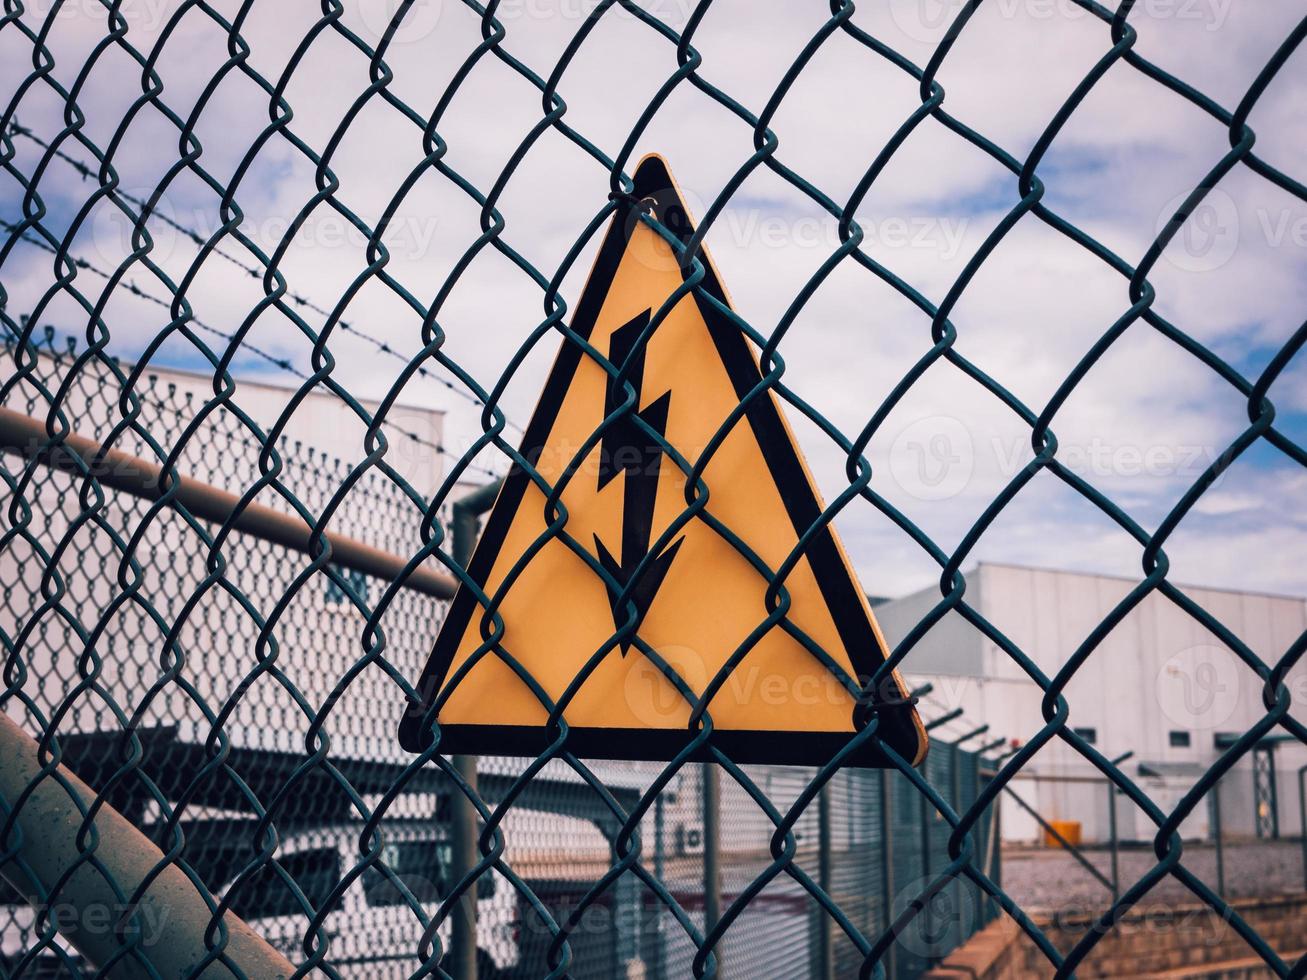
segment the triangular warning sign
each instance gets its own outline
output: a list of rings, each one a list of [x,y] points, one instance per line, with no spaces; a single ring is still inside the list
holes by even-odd
[[[708,690],[713,744],[737,762],[820,764],[829,760],[876,711],[883,740],[911,762],[925,756],[926,735],[897,675],[886,676],[865,705],[848,688],[866,686],[887,657],[883,640],[834,530],[827,525],[812,533],[782,583],[789,603],[782,616],[768,605],[769,574],[781,568],[819,518],[823,506],[773,394],[761,385],[757,355],[749,340],[711,300],[686,290],[659,322],[658,312],[686,279],[668,242],[639,217],[643,209],[685,241],[693,230],[663,160],[648,156],[637,168],[633,201],[620,205],[569,327],[594,350],[565,339],[523,440],[522,452],[549,488],[568,477],[556,511],[530,473],[519,466],[506,478],[469,567],[469,576],[495,604],[490,618],[473,589],[461,588],[452,602],[419,687],[425,702],[409,711],[399,733],[406,749],[421,750],[439,730],[441,752],[535,755],[554,741],[549,710],[561,700],[570,751],[584,757],[670,760],[704,725],[693,708]],[[704,252],[706,275],[699,287],[725,307],[728,301]],[[846,762],[875,766],[885,761],[869,738]],[[687,492],[687,475],[708,454],[699,477],[708,494]],[[593,353],[626,370],[618,382]]]

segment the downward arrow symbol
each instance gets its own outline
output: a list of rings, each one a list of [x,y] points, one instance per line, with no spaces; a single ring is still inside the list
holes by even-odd
[[[620,417],[605,430],[601,444],[598,490],[602,491],[620,472],[624,474],[620,560],[616,559],[596,533],[594,537],[599,562],[617,583],[617,588],[607,588],[615,626],[623,624],[628,616],[618,605],[619,597],[648,553],[663,453],[657,443],[635,422],[636,415],[661,437],[666,431],[671,392],[666,391],[644,409]],[[626,599],[635,604],[638,629],[684,540],[682,536],[651,560]],[[648,309],[612,333],[608,361],[619,367],[626,361],[652,314]],[[641,402],[646,349],[642,346],[632,360],[628,379],[635,390],[637,410]],[[605,417],[612,415],[627,399],[625,387],[610,376],[605,401]],[[623,657],[629,650],[630,640],[620,643]]]

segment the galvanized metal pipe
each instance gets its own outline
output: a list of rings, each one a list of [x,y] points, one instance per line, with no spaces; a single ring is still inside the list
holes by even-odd
[[[664,844],[665,822],[665,799],[664,792],[660,792],[654,800],[654,876],[659,881],[663,881],[665,873],[665,853]],[[664,916],[658,915],[653,925],[653,942],[650,969],[652,980],[667,980],[665,961],[664,936]]]
[[[996,887],[1002,889],[1002,816],[1001,795],[995,795],[992,805],[993,809],[989,845],[989,853],[986,863],[986,873]]]
[[[1114,782],[1108,779],[1109,826],[1111,855],[1111,873],[1113,900],[1114,904],[1120,897],[1119,850],[1119,835],[1117,806],[1118,802],[1118,789]],[[1134,756],[1134,752],[1131,750],[1111,760],[1111,765],[1118,766]]]
[[[1211,817],[1212,821],[1212,831],[1214,839],[1217,882],[1217,895],[1223,899],[1226,895],[1225,868],[1224,863],[1221,797],[1221,782],[1218,778],[1210,791],[1212,803]]]
[[[1300,812],[1300,835],[1303,858],[1304,889],[1307,889],[1307,764],[1297,770],[1298,781]]]
[[[165,861],[162,853],[131,822],[103,803],[90,823],[95,857],[103,873],[84,860],[60,887],[48,911],[52,923],[75,949],[96,965],[105,965],[122,952],[126,937],[118,925],[124,920],[140,924],[140,954],[164,980],[198,977],[204,980],[231,980],[237,976],[271,980],[291,977],[294,966],[230,911],[222,918],[228,934],[224,954],[240,973],[217,961],[193,973],[206,954],[205,935],[213,917],[205,897],[179,867],[169,863],[152,879],[138,902],[129,911],[110,885],[114,882],[128,898]],[[84,814],[98,795],[61,764],[53,774],[42,777],[37,743],[9,716],[0,713],[0,807],[6,820],[13,815],[13,827],[0,849],[15,850],[15,859],[0,866],[0,874],[38,909],[50,899],[50,889],[79,862],[78,837],[86,824]],[[140,958],[125,956],[107,974],[116,980],[130,980],[145,974]],[[27,792],[20,807],[14,815],[12,807]]]
[[[702,808],[703,830],[704,926],[705,934],[713,928],[720,919],[721,885],[720,849],[721,845],[720,818],[720,773],[715,763],[705,763],[701,765],[702,779]],[[719,943],[714,951],[719,972],[723,971],[723,943]]]
[[[892,810],[892,791],[891,770],[882,768],[879,773],[880,797],[880,861],[882,869],[882,879],[881,902],[884,928],[888,929],[895,922],[894,905],[896,896],[895,887],[894,863],[896,855],[894,839],[894,820]],[[898,942],[896,937],[886,950],[885,959],[886,977],[897,977],[897,954]]]
[[[1109,829],[1110,841],[1110,871],[1112,898],[1114,903],[1120,900],[1119,847],[1119,837],[1117,807],[1117,789],[1114,783],[1108,780]]]
[[[818,885],[827,894],[831,894],[832,882],[832,839],[831,788],[828,782],[818,793]],[[834,962],[831,930],[832,922],[825,909],[814,909],[818,924],[815,968],[813,972],[814,980],[834,980]]]
[[[953,794],[952,805],[957,813],[962,813],[963,809],[961,802],[961,779],[959,767],[963,744],[987,733],[990,729],[990,725],[986,723],[967,733],[953,742],[951,748],[950,765]],[[959,921],[964,906],[962,901],[968,884],[962,877],[958,877],[953,884],[957,893],[957,906]],[[970,832],[975,852],[979,853],[981,845],[980,834],[980,824],[978,820]],[[980,760],[978,752],[976,758],[976,767],[973,771],[973,801],[979,798],[978,779]],[[972,933],[971,924],[966,924],[964,936]]]
[[[452,551],[455,561],[466,570],[470,563],[479,533],[479,515],[491,509],[502,485],[502,480],[477,488],[452,505]],[[457,980],[477,980],[477,888],[474,884],[462,897],[452,915],[451,936],[451,975]],[[469,798],[461,793],[455,793],[451,803],[451,880],[459,881],[473,870],[478,861],[478,819],[476,810]],[[477,757],[473,755],[454,755],[450,762],[473,791],[477,788]]]
[[[989,901],[989,897],[983,890],[976,886],[976,910],[975,925],[971,928],[971,933],[977,933],[984,929],[985,917],[985,908]],[[984,822],[978,818],[971,833],[971,839],[975,841],[975,855],[984,861]],[[980,800],[980,753],[976,753],[976,762],[974,770],[971,770],[971,800],[972,804]],[[988,872],[988,868],[982,865],[983,872]]]
[[[93,440],[72,433],[52,444],[43,421],[0,406],[0,447],[77,476],[89,471],[99,484],[146,500],[158,500],[164,492],[161,466],[117,449],[106,449]],[[219,524],[230,523],[237,531],[302,552],[307,552],[312,529],[300,516],[253,502],[241,506],[238,496],[187,476],[178,475],[172,500],[198,518]],[[326,532],[322,535],[330,545],[332,564],[385,580],[396,580],[409,561],[343,535]],[[450,574],[419,566],[407,576],[404,586],[443,600],[453,597],[458,581]]]
[[[450,974],[455,980],[477,980],[477,902],[478,882],[464,892],[451,915]],[[451,809],[451,882],[461,881],[477,864],[477,813],[469,799],[459,792],[454,794]],[[477,760],[475,756],[455,755],[450,761],[463,780],[475,791],[477,787]]]

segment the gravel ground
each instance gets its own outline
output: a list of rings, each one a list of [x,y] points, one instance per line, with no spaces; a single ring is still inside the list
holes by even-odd
[[[1054,911],[1075,908],[1096,910],[1107,906],[1110,892],[1066,851],[1044,848],[1005,848],[1002,858],[1002,885],[1027,911]],[[1295,841],[1226,843],[1223,855],[1226,897],[1263,897],[1305,891],[1302,843]],[[1208,843],[1186,843],[1183,852],[1183,865],[1216,891],[1216,849]],[[1134,848],[1120,850],[1120,878],[1123,891],[1156,865],[1158,859],[1150,849]],[[1174,877],[1163,880],[1143,899],[1143,903],[1170,906],[1198,901],[1195,896]],[[1110,853],[1105,850],[1081,851],[1089,861],[1110,879]]]

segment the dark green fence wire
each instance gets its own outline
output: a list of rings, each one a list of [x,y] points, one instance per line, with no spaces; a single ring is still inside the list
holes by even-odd
[[[352,678],[330,714],[337,721],[322,770],[306,773],[299,791],[272,804],[305,754],[268,727],[297,739],[311,714],[314,674],[332,683],[355,670],[358,638],[367,623],[334,579],[303,590],[270,632],[280,684],[298,686],[294,701],[282,689],[228,682],[232,651],[253,645],[256,630],[229,596],[263,610],[277,606],[310,559],[276,545],[237,534],[223,547],[227,596],[208,596],[195,616],[184,615],[209,571],[201,556],[178,558],[179,516],[165,510],[145,524],[146,501],[107,491],[98,516],[108,528],[141,529],[132,555],[159,568],[136,593],[158,618],[181,625],[177,654],[194,686],[182,692],[180,682],[147,697],[138,678],[151,676],[160,642],[139,619],[119,615],[94,645],[99,665],[78,662],[84,643],[66,622],[50,622],[39,615],[40,577],[55,562],[11,539],[0,569],[0,624],[38,624],[11,663],[11,698],[29,698],[31,724],[56,734],[59,757],[210,887],[297,959],[308,924],[325,907],[331,938],[322,972],[343,977],[412,976],[421,962],[416,950],[427,921],[416,913],[383,924],[391,933],[378,939],[375,909],[331,900],[331,890],[355,864],[364,869],[345,893],[399,897],[380,869],[399,875],[432,917],[445,917],[419,885],[445,886],[449,783],[431,778],[376,811],[382,847],[358,846],[363,823],[344,788],[367,794],[391,787],[409,761],[391,737],[403,706],[403,691],[390,676],[366,671]],[[528,806],[514,807],[508,862],[550,912],[542,918],[492,899],[480,912],[478,947],[505,971],[482,970],[484,977],[545,977],[557,926],[610,863],[610,852],[577,842],[576,813],[615,834],[622,823],[586,784],[547,772],[533,782]],[[863,933],[878,931],[919,885],[928,861],[945,862],[947,826],[901,776],[848,768],[832,781],[831,890],[843,914]],[[689,975],[696,948],[655,896],[614,885],[582,919],[568,974],[578,980],[606,980],[618,971],[616,922],[637,919],[629,950],[666,977]],[[97,618],[108,596],[96,583],[114,580],[123,554],[111,534],[69,530],[82,513],[76,478],[42,467],[23,491],[24,532],[43,542],[77,535],[77,570],[60,576],[59,608],[81,624]],[[765,976],[805,968],[827,913],[792,889],[752,901],[724,942],[734,967]],[[117,377],[103,364],[71,371],[77,348],[47,328],[34,337],[33,387],[6,405],[31,415],[47,405],[40,391],[65,385],[63,404],[85,434],[101,439],[118,417]],[[663,816],[640,827],[646,864],[693,921],[702,910],[702,862],[685,854],[687,832],[703,842],[697,765],[656,801]],[[363,475],[331,527],[393,553],[407,547],[423,514],[382,474]],[[737,784],[723,786],[723,893],[735,896],[772,862],[765,845],[774,826]],[[182,472],[224,486],[244,486],[255,478],[260,445],[233,415],[221,414],[177,459]],[[896,976],[915,977],[996,912],[961,891],[898,945]],[[21,917],[21,897],[0,887],[0,934],[12,939],[1,976],[39,976],[58,959],[68,976],[92,975],[56,943],[55,926]],[[445,603],[407,589],[395,596],[383,619],[388,669],[406,679],[420,672]],[[204,401],[207,377],[174,371],[142,378],[140,423],[162,444],[175,445]],[[334,494],[352,466],[300,443],[282,439],[283,482],[315,512]],[[975,755],[939,742],[931,759],[941,792],[957,810],[974,800],[982,775]],[[750,767],[749,775],[775,804],[804,792],[815,773],[803,767]],[[608,763],[598,771],[607,788],[629,803],[632,780],[644,790],[661,772],[657,763]],[[811,876],[819,873],[817,813],[809,806],[795,824],[794,864]],[[479,797],[497,803],[522,773],[513,760],[481,759]],[[223,769],[197,774],[210,759],[202,738],[222,710]],[[835,976],[854,974],[866,955],[852,942],[832,942]],[[353,594],[371,610],[381,584],[342,574]],[[275,852],[262,844],[255,815],[261,805],[277,838]],[[301,907],[274,873],[272,859],[301,886],[306,904]],[[340,866],[303,881],[311,857]],[[414,869],[412,849],[388,852],[417,838],[427,853]],[[139,744],[141,754],[124,770],[122,739]],[[127,437],[119,444],[139,454],[147,447]],[[377,740],[358,746],[359,730]]]
[[[1278,428],[1268,390],[1307,340],[1304,323],[1253,380],[1156,311],[1149,276],[1162,253],[1218,182],[1241,167],[1306,202],[1307,187],[1257,156],[1248,119],[1259,99],[1307,34],[1307,19],[1289,34],[1232,111],[1137,53],[1129,1],[1114,9],[1086,0],[1075,4],[1107,26],[1111,43],[1021,160],[949,112],[937,75],[981,3],[963,4],[927,64],[921,67],[854,23],[854,4],[837,1],[756,115],[714,83],[693,42],[711,2],[699,2],[679,32],[636,3],[602,0],[588,13],[546,78],[513,55],[495,5],[466,4],[481,18],[480,36],[428,117],[394,94],[386,53],[414,2],[401,2],[376,48],[344,25],[342,4],[326,0],[279,78],[254,71],[242,27],[256,1],[246,0],[232,18],[199,0],[179,1],[152,48],[137,47],[120,2],[102,1],[105,27],[73,74],[58,71],[47,37],[62,3],[34,16],[19,0],[4,0],[0,40],[30,52],[32,70],[8,97],[0,124],[0,170],[20,189],[0,254],[0,319],[12,339],[0,399],[8,407],[32,402],[52,445],[86,428],[69,395],[86,376],[101,380],[116,403],[96,439],[154,458],[174,481],[188,455],[203,454],[214,423],[231,424],[258,449],[256,466],[230,489],[298,513],[314,529],[309,560],[295,563],[281,593],[256,604],[238,585],[239,533],[202,523],[164,499],[138,508],[133,527],[114,525],[106,494],[89,471],[71,485],[78,508],[65,528],[34,523],[33,491],[44,471],[36,457],[5,464],[6,525],[0,545],[42,566],[30,606],[5,627],[5,709],[38,722],[51,771],[67,750],[55,733],[82,697],[96,697],[114,718],[113,763],[96,780],[106,796],[125,790],[159,818],[159,841],[180,862],[187,804],[222,782],[253,823],[239,874],[293,881],[277,857],[278,819],[298,799],[324,792],[361,825],[357,862],[319,903],[292,887],[307,924],[300,951],[301,972],[335,975],[326,925],[331,909],[360,877],[380,873],[425,928],[412,937],[416,974],[443,976],[440,926],[461,894],[496,876],[507,880],[547,930],[550,975],[572,971],[581,914],[637,879],[694,946],[693,975],[712,976],[731,930],[773,882],[786,878],[829,916],[860,957],[859,976],[878,975],[889,948],[935,898],[965,879],[1017,921],[1060,976],[1070,976],[1112,926],[1158,882],[1172,876],[1232,925],[1278,976],[1307,976],[1307,961],[1286,963],[1225,901],[1185,868],[1178,826],[1234,764],[1276,728],[1307,742],[1307,730],[1291,716],[1285,677],[1307,648],[1307,634],[1269,663],[1167,579],[1166,543],[1206,490],[1249,449],[1263,442],[1303,466],[1307,452]],[[413,525],[402,549],[411,570],[432,558],[468,582],[451,555],[441,515],[457,483],[491,456],[541,479],[521,455],[499,400],[531,351],[574,342],[613,376],[622,374],[570,330],[563,279],[592,254],[608,221],[631,213],[631,158],[647,127],[675,92],[689,88],[750,128],[754,150],[701,215],[697,233],[686,243],[642,215],[681,255],[691,291],[703,275],[697,247],[749,175],[766,167],[838,222],[840,243],[769,330],[727,315],[762,351],[763,382],[744,401],[772,392],[820,429],[846,456],[847,485],[819,518],[824,525],[859,497],[880,511],[940,566],[940,600],[895,649],[886,670],[899,665],[925,633],[951,611],[972,624],[1044,689],[1044,725],[966,805],[952,805],[935,762],[919,773],[885,746],[902,779],[948,827],[946,863],[925,869],[930,880],[894,921],[868,928],[854,920],[799,862],[796,829],[821,791],[844,772],[838,755],[777,805],[754,777],[714,750],[723,773],[771,822],[770,860],[724,904],[721,921],[708,928],[655,873],[641,833],[654,805],[712,730],[708,712],[696,743],[634,794],[615,794],[603,773],[569,754],[564,715],[550,750],[485,798],[466,784],[436,743],[420,757],[395,762],[384,785],[363,788],[332,757],[326,728],[357,679],[377,671],[413,702],[415,673],[397,668],[390,619],[407,594],[396,580],[374,597],[333,565],[321,534],[355,489],[371,480],[390,485]],[[1265,710],[1169,814],[1069,726],[1064,688],[1111,630],[1152,592],[1173,602],[1218,637],[1262,680]],[[1152,531],[1059,461],[1052,420],[1096,362],[1135,323],[1143,323],[1214,371],[1247,401],[1248,424]],[[1072,745],[1156,825],[1156,862],[1064,956],[977,861],[976,838],[990,804],[1033,755],[1054,738]],[[1122,257],[1044,204],[1039,165],[1072,114],[1109,70],[1120,64],[1152,79],[1228,130],[1229,146],[1137,261]],[[1056,477],[1140,544],[1144,576],[1052,677],[968,602],[962,566],[981,536],[1042,470]],[[1042,406],[1031,407],[957,351],[952,311],[995,248],[1026,214],[1062,234],[1127,281],[1129,305]],[[877,492],[865,451],[893,409],[926,370],[944,360],[1005,405],[1030,431],[1032,459],[993,499],[957,547],[947,551]],[[898,149],[929,118],[1012,173],[1016,200],[937,305],[867,253],[854,214]],[[858,264],[900,293],[929,319],[931,346],[855,434],[842,432],[787,386],[780,348],[792,323],[821,283],[846,261]],[[866,168],[847,202],[836,201],[783,162],[770,124],[796,80],[825,43],[840,33],[917,80],[920,103]],[[509,823],[543,773],[561,766],[572,773],[614,829],[612,861],[567,914],[554,915],[513,866]],[[565,71],[613,7],[624,10],[668,44],[669,73],[613,158],[567,122]],[[484,823],[479,864],[430,915],[385,862],[380,830],[389,809],[436,778],[471,799]],[[527,154],[549,132],[570,142],[595,163],[594,214],[555,270],[540,269],[510,244],[499,202]],[[476,378],[447,352],[440,314],[456,284],[477,256],[494,253],[526,275],[541,290],[544,315],[499,378]],[[452,167],[440,129],[452,100],[477,65],[492,59],[539,91],[541,114],[487,189]],[[384,231],[417,181],[434,174],[454,185],[479,209],[479,233],[428,301],[414,294],[389,271]],[[396,398],[414,376],[430,379],[480,405],[480,437],[455,454],[440,486],[421,494],[393,463],[403,427],[389,425]],[[331,163],[345,132],[373,102],[386,105],[410,123],[423,153],[374,225],[343,202]],[[343,316],[349,301],[367,286],[384,286],[421,319],[420,352],[400,358],[389,394],[370,410],[334,376],[340,347],[349,336],[370,336]],[[326,578],[361,624],[352,661],[320,705],[301,694],[278,664],[285,616]],[[369,80],[320,153],[298,132],[285,89],[316,40],[329,34],[368,60]],[[310,396],[330,395],[366,427],[366,458],[347,468],[322,500],[299,496],[283,432]],[[228,721],[243,700],[269,682],[286,692],[308,723],[303,749],[274,786],[252,787],[235,772]],[[366,266],[332,304],[310,305],[279,268],[293,234],[320,208],[329,209],[366,238]],[[243,229],[242,184],[261,149],[276,140],[312,166],[315,188],[278,247],[267,251]],[[235,368],[251,355],[283,363],[248,340],[260,314],[276,310],[309,345],[308,367],[274,425],[263,427],[241,408]],[[258,624],[254,658],[221,704],[207,704],[187,672],[186,623],[217,602]],[[268,120],[226,181],[207,170],[195,122],[226,77],[241,77],[265,94]],[[207,234],[184,228],[199,252],[179,279],[152,258],[159,200],[183,173],[217,195],[220,225]],[[157,62],[183,17],[204,18],[225,40],[227,53],[185,117],[170,106]],[[145,764],[151,736],[141,721],[172,689],[184,689],[208,724],[176,785],[161,786]],[[204,363],[212,395],[193,407],[176,438],[162,442],[150,408],[152,363],[179,342]],[[139,548],[143,527],[173,525],[203,559],[192,590],[166,615],[152,602]],[[264,293],[236,331],[207,326],[188,293],[203,264],[214,259],[240,262]],[[125,194],[115,159],[129,125],[147,111],[176,129],[178,151],[151,194]],[[158,673],[142,674],[133,711],[116,704],[97,639],[124,609],[140,618]],[[90,137],[79,99],[98,62],[128,59],[140,90],[103,146]],[[87,621],[68,600],[67,554],[89,532],[106,542],[115,567],[102,605]],[[152,299],[168,313],[132,366],[114,360],[107,307],[122,292]],[[133,228],[130,254],[114,269],[98,269],[73,247],[79,230],[100,205],[119,210]],[[50,704],[33,699],[25,670],[31,646],[56,626],[76,652],[76,671]],[[86,321],[82,344],[53,377],[41,368],[40,325],[72,301]],[[11,310],[9,259],[26,243],[50,255],[52,279],[31,310]],[[54,221],[45,199],[55,161],[82,157],[85,198],[71,219]],[[689,475],[685,519],[708,519],[703,459],[686,461],[660,439],[662,450]],[[21,120],[24,99],[37,90],[61,105],[62,125],[36,133]],[[770,571],[768,626],[781,621],[787,599],[783,577]],[[568,541],[558,487],[543,486],[552,503],[550,533]],[[37,165],[20,170],[17,145],[25,139],[39,148]],[[122,956],[141,964],[136,933],[126,930]],[[44,951],[57,951],[49,920],[38,925]],[[225,938],[215,929],[210,957],[221,961]],[[877,739],[873,714],[854,743]],[[634,638],[629,625],[612,635],[610,647]],[[631,409],[629,403],[604,421],[595,437]]]

